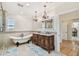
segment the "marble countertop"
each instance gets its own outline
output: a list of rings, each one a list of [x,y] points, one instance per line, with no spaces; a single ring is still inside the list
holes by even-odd
[[[38,34],[47,36],[51,36],[57,34],[55,32],[51,33],[53,32],[39,32],[41,33],[37,32],[33,34]]]
[[[2,34],[7,33],[5,34],[10,33],[24,33],[27,32],[25,33],[29,32],[42,35],[49,36],[58,34],[55,32],[47,32],[35,31],[10,31],[12,32],[8,31],[10,32],[0,32],[1,34],[4,33]]]

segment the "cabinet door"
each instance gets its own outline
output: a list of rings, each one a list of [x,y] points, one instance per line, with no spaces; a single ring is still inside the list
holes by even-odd
[[[37,43],[37,37],[38,35],[37,34],[33,34],[33,42]]]
[[[45,48],[48,49],[49,47],[49,41],[48,37],[45,37]]]
[[[42,45],[40,44],[41,42],[41,35],[38,35],[38,45]]]
[[[45,37],[43,35],[41,38],[41,46],[44,47],[45,45]]]
[[[54,36],[51,36],[50,39],[50,48],[51,50],[54,49]]]

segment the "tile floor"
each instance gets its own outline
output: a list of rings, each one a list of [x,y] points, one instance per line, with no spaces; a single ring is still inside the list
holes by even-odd
[[[49,55],[47,51],[43,49],[38,46],[35,45],[31,43],[29,44],[25,44],[21,45],[18,47],[14,47],[10,48],[2,53],[2,56],[64,56],[62,55],[64,54],[60,53],[54,51],[51,51],[51,53]]]

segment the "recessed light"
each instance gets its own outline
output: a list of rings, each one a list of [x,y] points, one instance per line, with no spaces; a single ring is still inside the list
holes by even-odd
[[[26,2],[26,6],[29,6],[31,4],[27,3]]]

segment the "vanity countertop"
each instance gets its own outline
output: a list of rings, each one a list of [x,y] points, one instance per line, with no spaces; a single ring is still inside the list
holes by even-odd
[[[39,33],[37,32],[33,34],[38,34],[47,36],[51,36],[57,34],[54,32],[39,32],[41,33]]]

